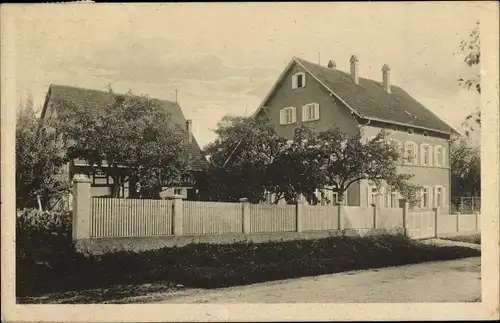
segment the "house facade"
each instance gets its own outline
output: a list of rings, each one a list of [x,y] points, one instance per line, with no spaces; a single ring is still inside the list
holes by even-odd
[[[350,61],[350,73],[336,70],[336,64],[331,60],[327,67],[294,57],[287,66],[254,114],[254,117],[267,116],[275,127],[277,134],[289,140],[293,139],[295,129],[303,124],[319,132],[334,127],[349,135],[355,135],[361,132],[363,140],[372,140],[383,128],[389,132],[389,140],[403,150],[408,162],[398,168],[400,172],[415,174],[411,181],[422,186],[420,208],[427,209],[438,206],[449,210],[450,196],[449,140],[454,130],[402,89],[390,84],[390,69],[386,64],[382,67],[381,82],[359,77],[359,60],[353,55]],[[352,206],[367,206],[376,202],[386,207],[400,207],[400,194],[383,186],[378,190],[365,180],[350,186],[344,198],[346,204]],[[337,194],[325,190],[323,197],[324,203],[336,204]]]
[[[64,110],[65,104],[55,104],[63,102],[74,106],[79,109],[87,108],[93,113],[98,114],[105,106],[113,103],[117,95],[110,92],[59,85],[50,85],[46,97],[41,116],[42,123],[45,120],[56,119],[67,111],[57,111]],[[139,196],[140,192],[140,188],[128,174],[126,167],[118,175],[110,176],[110,172],[106,170],[106,163],[103,161],[103,170],[95,173],[84,160],[74,159],[64,166],[63,176],[70,182],[75,174],[85,174],[91,179],[91,195],[96,197],[117,196],[121,198],[133,198]],[[185,127],[186,133],[186,150],[193,162],[190,174],[184,177],[182,184],[178,187],[170,188],[166,188],[159,196],[166,197],[175,194],[182,195],[187,199],[196,199],[197,194],[194,188],[194,178],[197,172],[201,171],[207,162],[197,142],[192,133],[192,121],[186,119],[179,105],[175,102],[162,100],[158,100],[160,106],[170,112],[171,118],[174,123]],[[118,187],[118,192],[113,192],[114,183],[112,179],[119,175],[120,182],[124,183]],[[67,201],[71,203],[71,197]]]

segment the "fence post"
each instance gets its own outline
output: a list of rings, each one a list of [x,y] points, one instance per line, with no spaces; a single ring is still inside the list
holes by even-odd
[[[456,219],[456,231],[459,232],[459,224],[460,212],[457,212]]]
[[[250,216],[249,203],[247,198],[240,198],[239,201],[241,203],[242,207],[242,229],[243,233],[247,234],[250,233]]]
[[[340,203],[338,205],[338,230],[343,230],[343,226],[344,222],[343,220],[344,210],[343,205],[344,204]]]
[[[377,227],[377,219],[379,211],[380,211],[379,208],[382,203],[380,203],[381,195],[382,194],[377,194],[377,197],[373,206],[374,210],[373,211],[373,228],[376,229]]]
[[[409,210],[409,204],[405,199],[403,202],[403,231],[405,236],[407,236],[407,218]]]
[[[76,174],[73,178],[73,205],[72,228],[72,240],[86,239],[90,238],[91,220],[91,180],[86,175],[80,174]]]
[[[298,232],[302,232],[303,228],[303,222],[304,204],[304,200],[300,198],[297,200],[296,207],[296,231]]]
[[[435,216],[434,231],[434,237],[437,238],[438,236],[438,220],[440,212],[439,207],[435,207],[434,210]]]
[[[475,214],[475,231],[478,231],[478,221],[479,215],[478,217],[479,212],[474,212]]]
[[[173,195],[172,197],[173,201],[173,205],[172,222],[173,227],[172,231],[173,235],[182,235],[183,233],[183,196],[181,195]]]

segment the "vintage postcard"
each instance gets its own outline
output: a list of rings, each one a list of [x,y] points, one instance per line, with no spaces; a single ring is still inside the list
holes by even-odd
[[[499,47],[499,6],[493,1],[456,2],[294,3],[199,3],[111,4],[78,3],[1,5],[1,108],[2,322],[74,322],[213,321],[462,320],[499,319]]]

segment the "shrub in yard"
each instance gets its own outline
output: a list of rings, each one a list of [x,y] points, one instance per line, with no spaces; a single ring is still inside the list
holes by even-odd
[[[353,237],[343,236],[312,240],[302,240],[260,243],[244,242],[229,244],[191,244],[183,247],[165,248],[136,253],[123,251],[73,260],[68,263],[73,265],[73,269],[60,274],[53,283],[44,285],[44,292],[59,290],[74,290],[130,284],[152,283],[160,281],[166,281],[191,287],[209,288],[233,286],[282,279],[333,273],[356,269],[375,268],[437,260],[454,259],[479,255],[481,251],[460,247],[439,247],[420,243],[401,235],[383,235],[367,237]]]
[[[16,222],[16,290],[18,294],[23,294],[30,293],[46,284],[52,284],[56,281],[58,277],[66,275],[66,273],[76,267],[75,260],[81,257],[76,252],[73,246],[71,234],[71,213],[66,211],[50,212],[33,209],[23,209],[17,213]]]

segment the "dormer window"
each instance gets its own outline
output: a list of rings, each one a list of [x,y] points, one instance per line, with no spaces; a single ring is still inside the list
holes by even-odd
[[[299,73],[297,73],[292,76],[292,88],[294,89],[301,88],[305,87],[306,83],[305,77],[305,73],[301,72]]]
[[[413,129],[408,129],[408,134],[413,135],[411,134],[415,134],[414,133]]]

